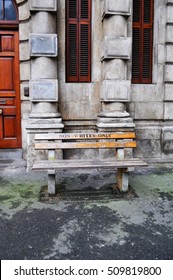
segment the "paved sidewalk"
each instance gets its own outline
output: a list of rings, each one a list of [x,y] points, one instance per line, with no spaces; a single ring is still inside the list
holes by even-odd
[[[144,170],[140,173],[130,174],[130,184],[133,188],[125,197],[110,191],[115,181],[115,175],[113,171],[108,172],[95,170],[86,172],[78,170],[77,172],[62,172],[58,174],[60,193],[55,199],[47,199],[45,188],[47,181],[47,177],[45,173],[26,173],[26,165],[24,161],[1,161],[0,162],[0,259],[88,259],[173,259],[173,173],[171,169]],[[75,191],[82,187],[83,192]],[[101,188],[101,191],[95,191]]]

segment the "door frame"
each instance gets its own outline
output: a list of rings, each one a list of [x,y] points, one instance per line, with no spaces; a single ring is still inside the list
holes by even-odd
[[[5,144],[3,140],[1,141],[0,139],[0,149],[12,149],[21,148],[22,146],[21,122],[21,107],[20,86],[20,70],[19,49],[19,20],[18,9],[16,1],[12,0],[16,11],[16,20],[0,20],[0,30],[1,34],[6,33],[10,34],[14,34],[14,59],[15,77],[13,81],[14,82],[14,86],[16,93],[15,99],[16,111],[16,124],[17,124],[15,128],[16,130],[17,141],[15,147],[12,143],[12,145]]]

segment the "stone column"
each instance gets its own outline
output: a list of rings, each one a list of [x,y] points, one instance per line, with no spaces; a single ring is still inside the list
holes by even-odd
[[[131,55],[131,49],[132,41],[131,37],[128,37],[128,19],[131,14],[131,0],[102,0],[102,12],[103,34],[102,57],[102,86],[101,95],[102,111],[98,114],[97,126],[99,131],[130,131],[134,129],[134,123],[126,109],[126,105],[130,100],[131,84],[130,75],[128,75],[128,65]]]
[[[36,155],[33,144],[34,140],[34,135],[37,133],[61,132],[64,126],[63,127],[61,116],[58,110],[58,91],[57,68],[58,42],[56,27],[57,1],[55,0],[50,1],[44,0],[30,0],[31,24],[31,31],[29,39],[30,46],[31,66],[30,95],[31,107],[30,122],[27,127],[28,133],[27,143],[28,145],[28,169],[32,166],[34,159],[40,155]]]

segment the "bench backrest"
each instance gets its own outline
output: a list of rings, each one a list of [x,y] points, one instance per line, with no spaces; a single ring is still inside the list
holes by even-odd
[[[40,134],[36,134],[35,137],[35,149],[38,150],[43,150],[64,149],[92,149],[127,148],[135,148],[136,146],[136,141],[132,140],[136,137],[134,132],[121,132],[119,133],[58,133]]]

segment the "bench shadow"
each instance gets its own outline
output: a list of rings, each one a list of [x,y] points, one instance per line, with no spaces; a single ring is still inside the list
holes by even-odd
[[[54,195],[49,195],[48,192],[48,187],[44,185],[41,189],[40,194],[40,202],[53,204],[59,202],[59,201],[70,202],[74,201],[81,202],[93,201],[108,202],[114,200],[130,200],[138,197],[138,196],[133,188],[129,185],[129,189],[127,193],[122,193],[117,189],[115,184],[102,186],[100,189],[95,189],[91,187],[88,187],[84,189],[80,190],[79,189],[67,190],[66,189],[62,183],[62,185],[60,184],[61,185],[56,185],[56,194]]]

